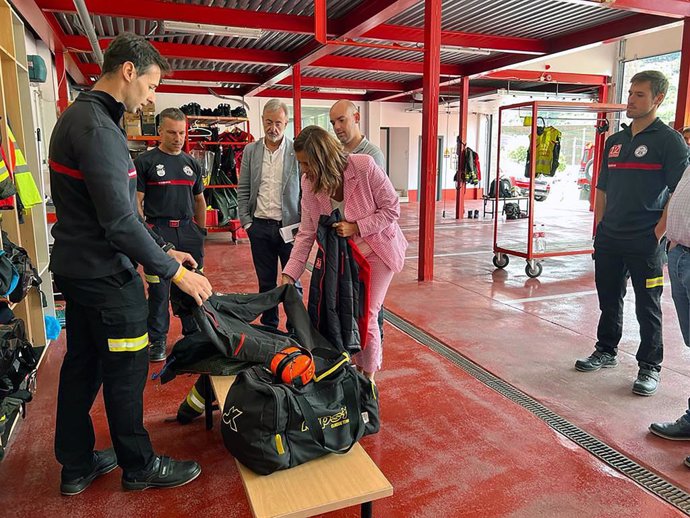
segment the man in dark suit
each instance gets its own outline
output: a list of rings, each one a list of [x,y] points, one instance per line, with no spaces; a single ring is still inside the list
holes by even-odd
[[[292,242],[286,242],[280,232],[281,228],[300,223],[300,179],[292,141],[283,134],[289,121],[287,105],[278,99],[270,99],[264,107],[262,117],[264,137],[246,147],[243,156],[240,173],[238,193],[239,218],[250,239],[253,260],[259,283],[259,292],[269,291],[277,286],[278,260],[284,268],[292,251]],[[264,312],[261,319],[262,324],[277,328],[279,321],[277,308]]]

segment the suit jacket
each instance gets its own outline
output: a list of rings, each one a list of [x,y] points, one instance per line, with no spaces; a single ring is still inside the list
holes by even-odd
[[[394,272],[400,272],[403,267],[405,254],[408,244],[397,222],[400,215],[399,199],[388,177],[375,163],[371,156],[353,154],[348,156],[348,164],[344,172],[344,219],[358,224],[360,235],[382,261]],[[332,214],[330,196],[325,193],[313,194],[311,183],[304,174],[302,178],[302,218],[290,258],[283,272],[296,280],[303,273],[314,242],[320,216]]]
[[[264,154],[263,138],[246,146],[243,154],[238,185],[238,208],[240,221],[243,227],[253,221],[261,178]],[[282,185],[282,225],[286,226],[300,222],[300,186],[298,165],[295,156],[292,140],[285,137],[286,141]]]

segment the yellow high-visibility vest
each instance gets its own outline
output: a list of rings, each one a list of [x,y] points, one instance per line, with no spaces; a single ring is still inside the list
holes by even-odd
[[[42,199],[22,151],[21,151],[11,130],[7,125],[7,130],[10,143],[10,155],[14,160],[12,172],[17,191],[24,207],[27,209],[31,208],[42,203]]]

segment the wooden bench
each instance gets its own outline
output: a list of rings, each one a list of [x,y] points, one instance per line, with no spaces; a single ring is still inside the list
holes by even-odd
[[[482,198],[483,200],[483,217],[488,213],[492,214],[492,218],[494,216],[494,212],[499,212],[495,208],[495,204],[496,200],[495,196],[484,195]],[[516,201],[520,206],[520,201],[530,199],[526,196],[519,196],[517,197],[503,197],[499,198],[499,204],[502,202],[504,206],[506,202],[511,202]],[[487,204],[491,202],[491,208],[487,211]],[[527,203],[524,211],[527,212]]]
[[[360,504],[362,518],[372,518],[372,501],[393,495],[393,487],[380,470],[360,445],[356,444],[347,454],[341,455],[331,454],[287,470],[278,471],[270,475],[264,476],[255,473],[236,461],[254,518],[297,518],[308,517]],[[204,376],[215,393],[221,413],[230,387],[235,380],[235,376]],[[212,426],[212,422],[209,418],[212,410],[212,397],[206,397],[207,427]]]

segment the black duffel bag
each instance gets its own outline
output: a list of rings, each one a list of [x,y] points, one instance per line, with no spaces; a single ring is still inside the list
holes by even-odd
[[[338,360],[330,361],[330,366],[316,373],[314,380],[301,388],[276,381],[268,369],[258,365],[240,373],[228,392],[222,417],[221,430],[226,448],[244,465],[258,474],[264,475],[296,466],[329,453],[343,454],[349,451],[362,436],[375,433],[379,431],[378,392],[375,384],[358,371],[351,363],[347,354],[343,353]],[[323,359],[322,350],[314,350],[313,355],[318,365]]]

